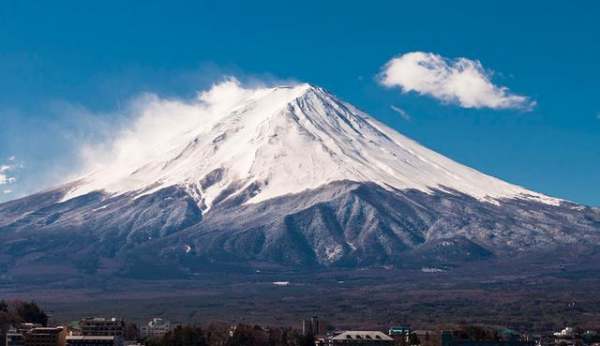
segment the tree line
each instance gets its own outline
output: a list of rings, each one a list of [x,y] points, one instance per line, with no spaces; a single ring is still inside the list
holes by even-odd
[[[43,326],[47,326],[48,320],[48,316],[35,302],[31,301],[30,302],[18,300],[8,301],[0,300],[0,334],[4,334],[10,327],[12,325],[23,323],[32,323],[39,324]]]
[[[205,327],[188,325],[182,326],[178,326],[161,337],[145,340],[147,346],[244,346],[314,346],[314,337],[310,335],[306,336],[291,328],[275,327],[263,327],[256,325],[250,325],[240,324],[232,326],[224,323],[212,323]]]

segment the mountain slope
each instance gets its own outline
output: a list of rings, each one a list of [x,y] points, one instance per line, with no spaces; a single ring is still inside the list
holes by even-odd
[[[185,185],[207,209],[227,195],[231,196],[250,186],[255,190],[249,202],[253,203],[288,194],[313,189],[334,181],[347,180],[373,183],[398,189],[413,188],[425,191],[442,187],[462,192],[477,198],[491,201],[500,197],[518,197],[538,199],[548,203],[558,203],[558,200],[541,195],[483,174],[448,159],[421,146],[319,88],[304,84],[298,86],[256,90],[222,111],[224,115],[177,135],[168,145],[155,148],[156,156],[150,161],[129,170],[106,168],[88,176],[66,195],[65,200],[92,191],[102,190],[112,193],[120,193],[138,190],[152,191],[166,186]],[[124,171],[122,175],[113,175],[112,171]]]
[[[551,198],[502,181],[452,161],[419,145],[317,87],[301,86],[236,91],[234,100],[209,105],[218,111],[203,117],[164,142],[154,144],[151,157],[143,162],[132,160],[131,166],[116,161],[60,188],[0,205],[0,274],[14,278],[34,272],[33,268],[69,273],[75,272],[167,277],[223,268],[249,269],[275,266],[284,268],[357,267],[380,265],[449,267],[472,261],[488,260],[500,256],[524,256],[574,246],[596,248],[600,243],[600,211]]]

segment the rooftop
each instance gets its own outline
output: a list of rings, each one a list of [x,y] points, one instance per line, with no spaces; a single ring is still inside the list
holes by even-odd
[[[387,335],[382,332],[378,331],[346,331],[334,337],[333,340],[374,340],[389,341],[393,341],[393,339]]]
[[[99,317],[85,317],[87,318],[83,318],[82,321],[86,321],[101,322],[119,322],[122,320],[119,318],[113,317],[109,318]]]
[[[67,340],[109,340],[113,340],[116,338],[113,336],[67,336]]]

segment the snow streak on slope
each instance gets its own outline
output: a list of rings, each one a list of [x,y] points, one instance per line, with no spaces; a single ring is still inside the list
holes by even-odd
[[[345,180],[376,183],[387,189],[402,189],[413,188],[428,192],[434,189],[454,189],[479,199],[496,203],[499,198],[529,198],[555,204],[559,201],[483,174],[444,157],[407,138],[350,105],[340,101],[322,89],[305,84],[271,88],[244,89],[236,81],[228,81],[226,85],[215,86],[211,91],[201,94],[199,100],[168,108],[173,111],[184,109],[193,116],[189,126],[178,126],[167,139],[154,143],[145,143],[152,154],[142,163],[124,155],[115,155],[119,158],[83,178],[80,183],[64,197],[68,199],[96,190],[117,194],[134,191],[142,195],[166,186],[183,185],[205,210],[244,191],[250,194],[246,203],[257,203],[274,197],[301,192],[336,181]],[[122,154],[117,142],[114,150]]]

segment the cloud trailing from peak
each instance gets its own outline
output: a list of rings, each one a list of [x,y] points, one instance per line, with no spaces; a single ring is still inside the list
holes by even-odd
[[[414,92],[432,97],[446,103],[458,105],[465,108],[515,109],[530,110],[535,106],[535,102],[528,97],[511,93],[507,87],[495,85],[491,80],[492,72],[485,69],[479,61],[465,58],[448,59],[437,54],[424,52],[411,52],[393,58],[384,65],[378,77],[378,82],[388,88],[400,88],[403,93]]]
[[[225,77],[222,81],[214,83],[210,88],[199,92],[192,99],[172,98],[166,98],[148,92],[132,100],[125,108],[123,117],[129,120],[121,128],[113,129],[113,133],[99,141],[84,144],[80,154],[81,168],[71,179],[84,176],[95,171],[111,172],[105,178],[108,182],[130,174],[139,165],[153,160],[171,149],[181,136],[193,135],[192,130],[198,130],[204,128],[210,128],[242,101],[254,94],[264,92],[270,85],[262,84],[255,81],[249,83],[243,83],[233,77]]]
[[[0,158],[0,203],[49,188],[54,188],[70,181],[84,177],[93,172],[106,169],[115,177],[131,173],[131,169],[141,162],[146,162],[168,149],[174,139],[187,130],[207,126],[216,122],[239,102],[257,92],[263,92],[275,86],[301,84],[291,79],[280,79],[270,76],[257,76],[244,74],[233,76],[220,74],[194,83],[185,92],[171,93],[158,88],[159,92],[138,92],[119,100],[118,106],[108,109],[60,99],[48,101],[44,107],[52,121],[12,121],[5,128],[0,127]],[[9,120],[29,117],[36,120],[34,115],[19,111],[9,113]],[[12,134],[41,131],[23,141]]]

